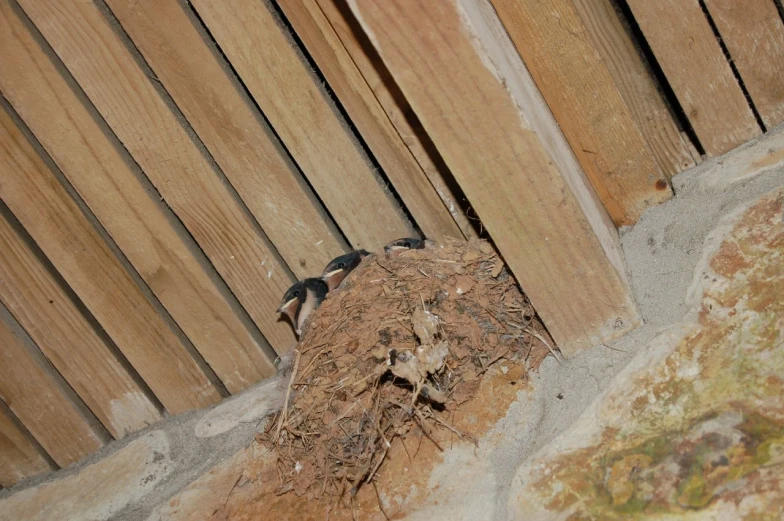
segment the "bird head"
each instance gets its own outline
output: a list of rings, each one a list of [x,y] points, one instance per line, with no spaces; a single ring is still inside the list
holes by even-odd
[[[357,250],[352,252],[339,256],[332,260],[325,268],[321,278],[326,284],[330,292],[339,286],[349,273],[357,267],[365,256],[370,255],[366,250]]]

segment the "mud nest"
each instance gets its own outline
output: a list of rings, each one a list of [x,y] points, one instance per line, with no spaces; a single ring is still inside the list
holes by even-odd
[[[393,440],[424,435],[438,446],[433,429],[445,429],[462,438],[468,437],[449,424],[450,413],[477,393],[482,376],[507,361],[523,364],[527,370],[536,369],[544,358],[553,352],[554,345],[527,298],[523,295],[487,241],[448,241],[390,258],[380,255],[367,256],[337,290],[333,291],[313,315],[295,352],[288,381],[287,404],[258,440],[277,453],[277,470],[281,483],[278,493],[292,492],[312,498],[354,496],[360,487],[371,482],[380,470]]]

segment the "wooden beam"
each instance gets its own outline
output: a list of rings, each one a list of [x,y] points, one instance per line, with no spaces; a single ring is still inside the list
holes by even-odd
[[[720,155],[756,137],[761,131],[703,12],[697,0],[628,0],[628,4],[668,80],[705,151],[710,155]]]
[[[615,231],[596,201],[579,169],[571,165],[568,149],[554,122],[543,113],[541,105],[512,45],[503,39],[500,24],[488,4],[476,2],[412,2],[349,2],[352,9],[419,117],[507,262],[562,350],[568,354],[621,332],[638,323],[637,313],[620,270]],[[558,158],[550,152],[554,150],[563,151]]]
[[[444,176],[452,176],[439,158],[430,157],[434,150],[430,147],[423,129],[418,125],[412,109],[368,41],[360,41],[364,35],[343,0],[317,0],[319,6],[338,36],[343,47],[359,70],[403,142],[409,150],[449,211],[465,237],[473,237],[477,235],[475,229],[463,211],[461,205]]]
[[[499,16],[601,200],[617,225],[630,225],[635,223],[646,208],[664,201],[672,195],[665,177],[654,158],[601,57],[593,45],[591,37],[570,0],[492,0]]]
[[[191,0],[192,4],[299,166],[353,247],[377,250],[390,240],[411,234],[412,230],[398,205],[388,192],[322,86],[264,0],[226,0],[219,2],[208,0]]]
[[[238,200],[225,184],[156,88],[94,2],[74,2],[70,0],[21,0],[20,4],[120,140],[188,230],[270,343],[277,350],[286,349],[294,339],[293,331],[276,313],[281,297],[294,279]]]
[[[215,277],[206,260],[184,230],[172,223],[177,219],[142,181],[144,176],[130,165],[134,163],[107,129],[72,89],[50,58],[16,16],[5,5],[0,8],[7,16],[0,17],[0,89],[22,118],[140,275],[231,393],[235,393],[274,372],[270,347],[260,335],[251,333],[255,328],[238,317],[236,301]]]
[[[773,0],[747,0],[740,2],[733,0],[706,0],[706,5],[736,66],[758,112],[769,130],[784,121],[784,25]]]
[[[331,259],[347,251],[347,245],[273,134],[231,73],[228,64],[208,43],[209,39],[188,8],[177,0],[108,0],[108,4],[152,69],[185,116],[295,275],[304,278],[322,270]]]
[[[105,442],[91,426],[54,376],[51,368],[28,338],[21,338],[7,321],[7,312],[0,314],[0,397],[59,466],[65,467],[100,449]]]
[[[445,236],[463,237],[462,233],[427,177],[403,142],[359,70],[319,6],[316,0],[280,0],[279,4],[297,35],[302,41],[364,140],[367,144],[421,230],[427,237],[438,240]]]
[[[185,347],[156,311],[101,237],[60,184],[8,113],[6,105],[2,104],[0,117],[0,196],[73,290],[87,307],[162,403],[173,414],[215,403],[221,398],[217,390],[190,355]]]
[[[0,299],[64,378],[112,435],[115,439],[145,427],[162,418],[161,414],[129,372],[118,360],[71,300],[69,296],[7,220],[0,215]]]
[[[20,427],[4,406],[0,403],[0,484],[4,487],[12,487],[21,480],[32,477],[55,469],[42,454],[27,432]]]
[[[612,77],[614,83],[625,102],[631,116],[642,134],[659,166],[668,178],[695,165],[698,155],[693,146],[678,128],[668,107],[658,89],[656,81],[646,66],[625,25],[616,11],[612,0],[572,0],[574,7],[584,26],[602,63]]]

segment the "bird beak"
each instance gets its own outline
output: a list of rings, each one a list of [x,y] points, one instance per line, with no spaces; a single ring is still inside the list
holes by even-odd
[[[283,304],[278,308],[277,313],[285,313],[288,315],[292,315],[291,310],[290,308],[297,303],[298,299],[296,297],[291,299]]]
[[[343,268],[338,268],[340,269],[333,270],[324,274],[322,277],[322,279],[326,279],[330,278],[335,275],[343,271]]]
[[[336,289],[341,283],[345,277],[344,269],[341,268],[328,272],[322,276],[322,280],[327,284],[328,291],[332,291]]]

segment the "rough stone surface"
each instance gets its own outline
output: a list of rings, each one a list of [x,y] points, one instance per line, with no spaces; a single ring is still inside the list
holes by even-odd
[[[607,390],[573,426],[522,465],[514,479],[509,502],[510,518],[547,520],[578,519],[620,520],[651,516],[684,519],[781,519],[784,515],[784,267],[784,189],[767,197],[719,228],[709,238],[691,294],[697,297],[693,311],[682,323],[659,336],[618,375]]]
[[[130,503],[143,497],[171,472],[170,447],[166,434],[161,431],[153,431],[127,445],[113,454],[63,479],[24,490],[0,501],[0,521],[46,521],[59,520],[104,521]]]
[[[257,423],[267,415],[276,411],[278,406],[283,400],[282,392],[283,388],[277,380],[273,378],[262,383],[246,392],[228,399],[216,406],[202,417],[195,426],[195,433],[197,437],[202,438],[212,437],[229,431],[241,424]]]

